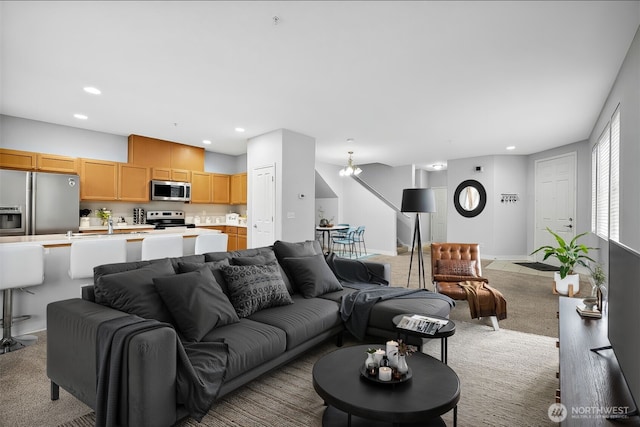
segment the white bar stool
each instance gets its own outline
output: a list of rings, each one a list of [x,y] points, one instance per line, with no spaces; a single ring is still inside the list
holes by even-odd
[[[40,245],[2,245],[0,249],[0,287],[3,291],[3,337],[0,343],[0,354],[21,349],[36,342],[33,336],[23,337],[23,341],[14,337],[11,330],[13,323],[12,308],[13,290],[41,284],[44,282],[44,248]],[[30,318],[29,314],[17,317],[22,320]]]
[[[70,260],[69,275],[71,279],[75,279],[90,278],[94,276],[93,268],[100,265],[115,263],[126,262],[126,239],[114,238],[107,238],[95,240],[80,240],[72,242],[70,253]]]
[[[195,244],[195,254],[203,254],[209,252],[223,252],[227,251],[228,239],[228,235],[223,233],[209,233],[203,234],[197,236]]]
[[[156,235],[145,237],[142,242],[142,251],[141,260],[149,260],[170,257],[178,257],[183,256],[183,237],[180,235]]]

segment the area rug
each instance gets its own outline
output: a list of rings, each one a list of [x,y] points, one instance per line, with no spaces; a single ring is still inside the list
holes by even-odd
[[[458,408],[458,425],[462,427],[469,426],[553,426],[547,415],[548,408],[554,401],[554,390],[559,386],[555,375],[558,365],[558,354],[553,338],[506,330],[495,332],[474,324],[456,321],[456,334],[448,339],[448,364],[459,375],[461,386],[461,396]],[[336,350],[334,343],[328,342],[274,372],[265,375],[221,399],[199,424],[190,418],[177,425],[183,427],[273,427],[320,427],[324,407],[323,402],[314,391],[311,380],[311,372],[314,362],[325,353]],[[92,413],[66,422],[60,427],[93,427],[95,420]],[[437,359],[440,355],[440,340],[430,340],[424,347],[424,351]],[[447,425],[453,425],[452,412],[443,415],[443,419]],[[346,345],[356,344],[354,340],[347,340]]]
[[[553,266],[548,264],[537,262],[515,262],[515,264],[519,265],[540,271],[559,271],[559,267]]]

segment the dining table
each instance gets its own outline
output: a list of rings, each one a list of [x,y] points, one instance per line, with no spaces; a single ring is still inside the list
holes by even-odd
[[[332,232],[338,231],[342,231],[346,230],[350,227],[346,225],[334,225],[330,226],[316,226],[316,231],[322,232],[322,245],[323,251],[326,245],[327,253],[331,251],[331,241],[332,243],[331,236]]]

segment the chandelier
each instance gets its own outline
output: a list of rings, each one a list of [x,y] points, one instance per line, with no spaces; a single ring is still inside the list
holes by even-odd
[[[353,151],[348,152],[349,156],[347,166],[346,166],[338,172],[340,176],[345,176],[358,175],[363,171],[358,166],[353,163],[352,157]]]

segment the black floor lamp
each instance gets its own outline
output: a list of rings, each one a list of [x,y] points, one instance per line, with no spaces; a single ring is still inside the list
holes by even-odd
[[[412,266],[415,246],[418,245],[418,269],[419,279],[418,287],[426,288],[426,284],[423,252],[420,228],[420,213],[431,213],[436,211],[434,191],[430,188],[412,188],[403,190],[401,212],[415,212],[416,216],[411,253],[411,257],[407,285],[409,287]]]

